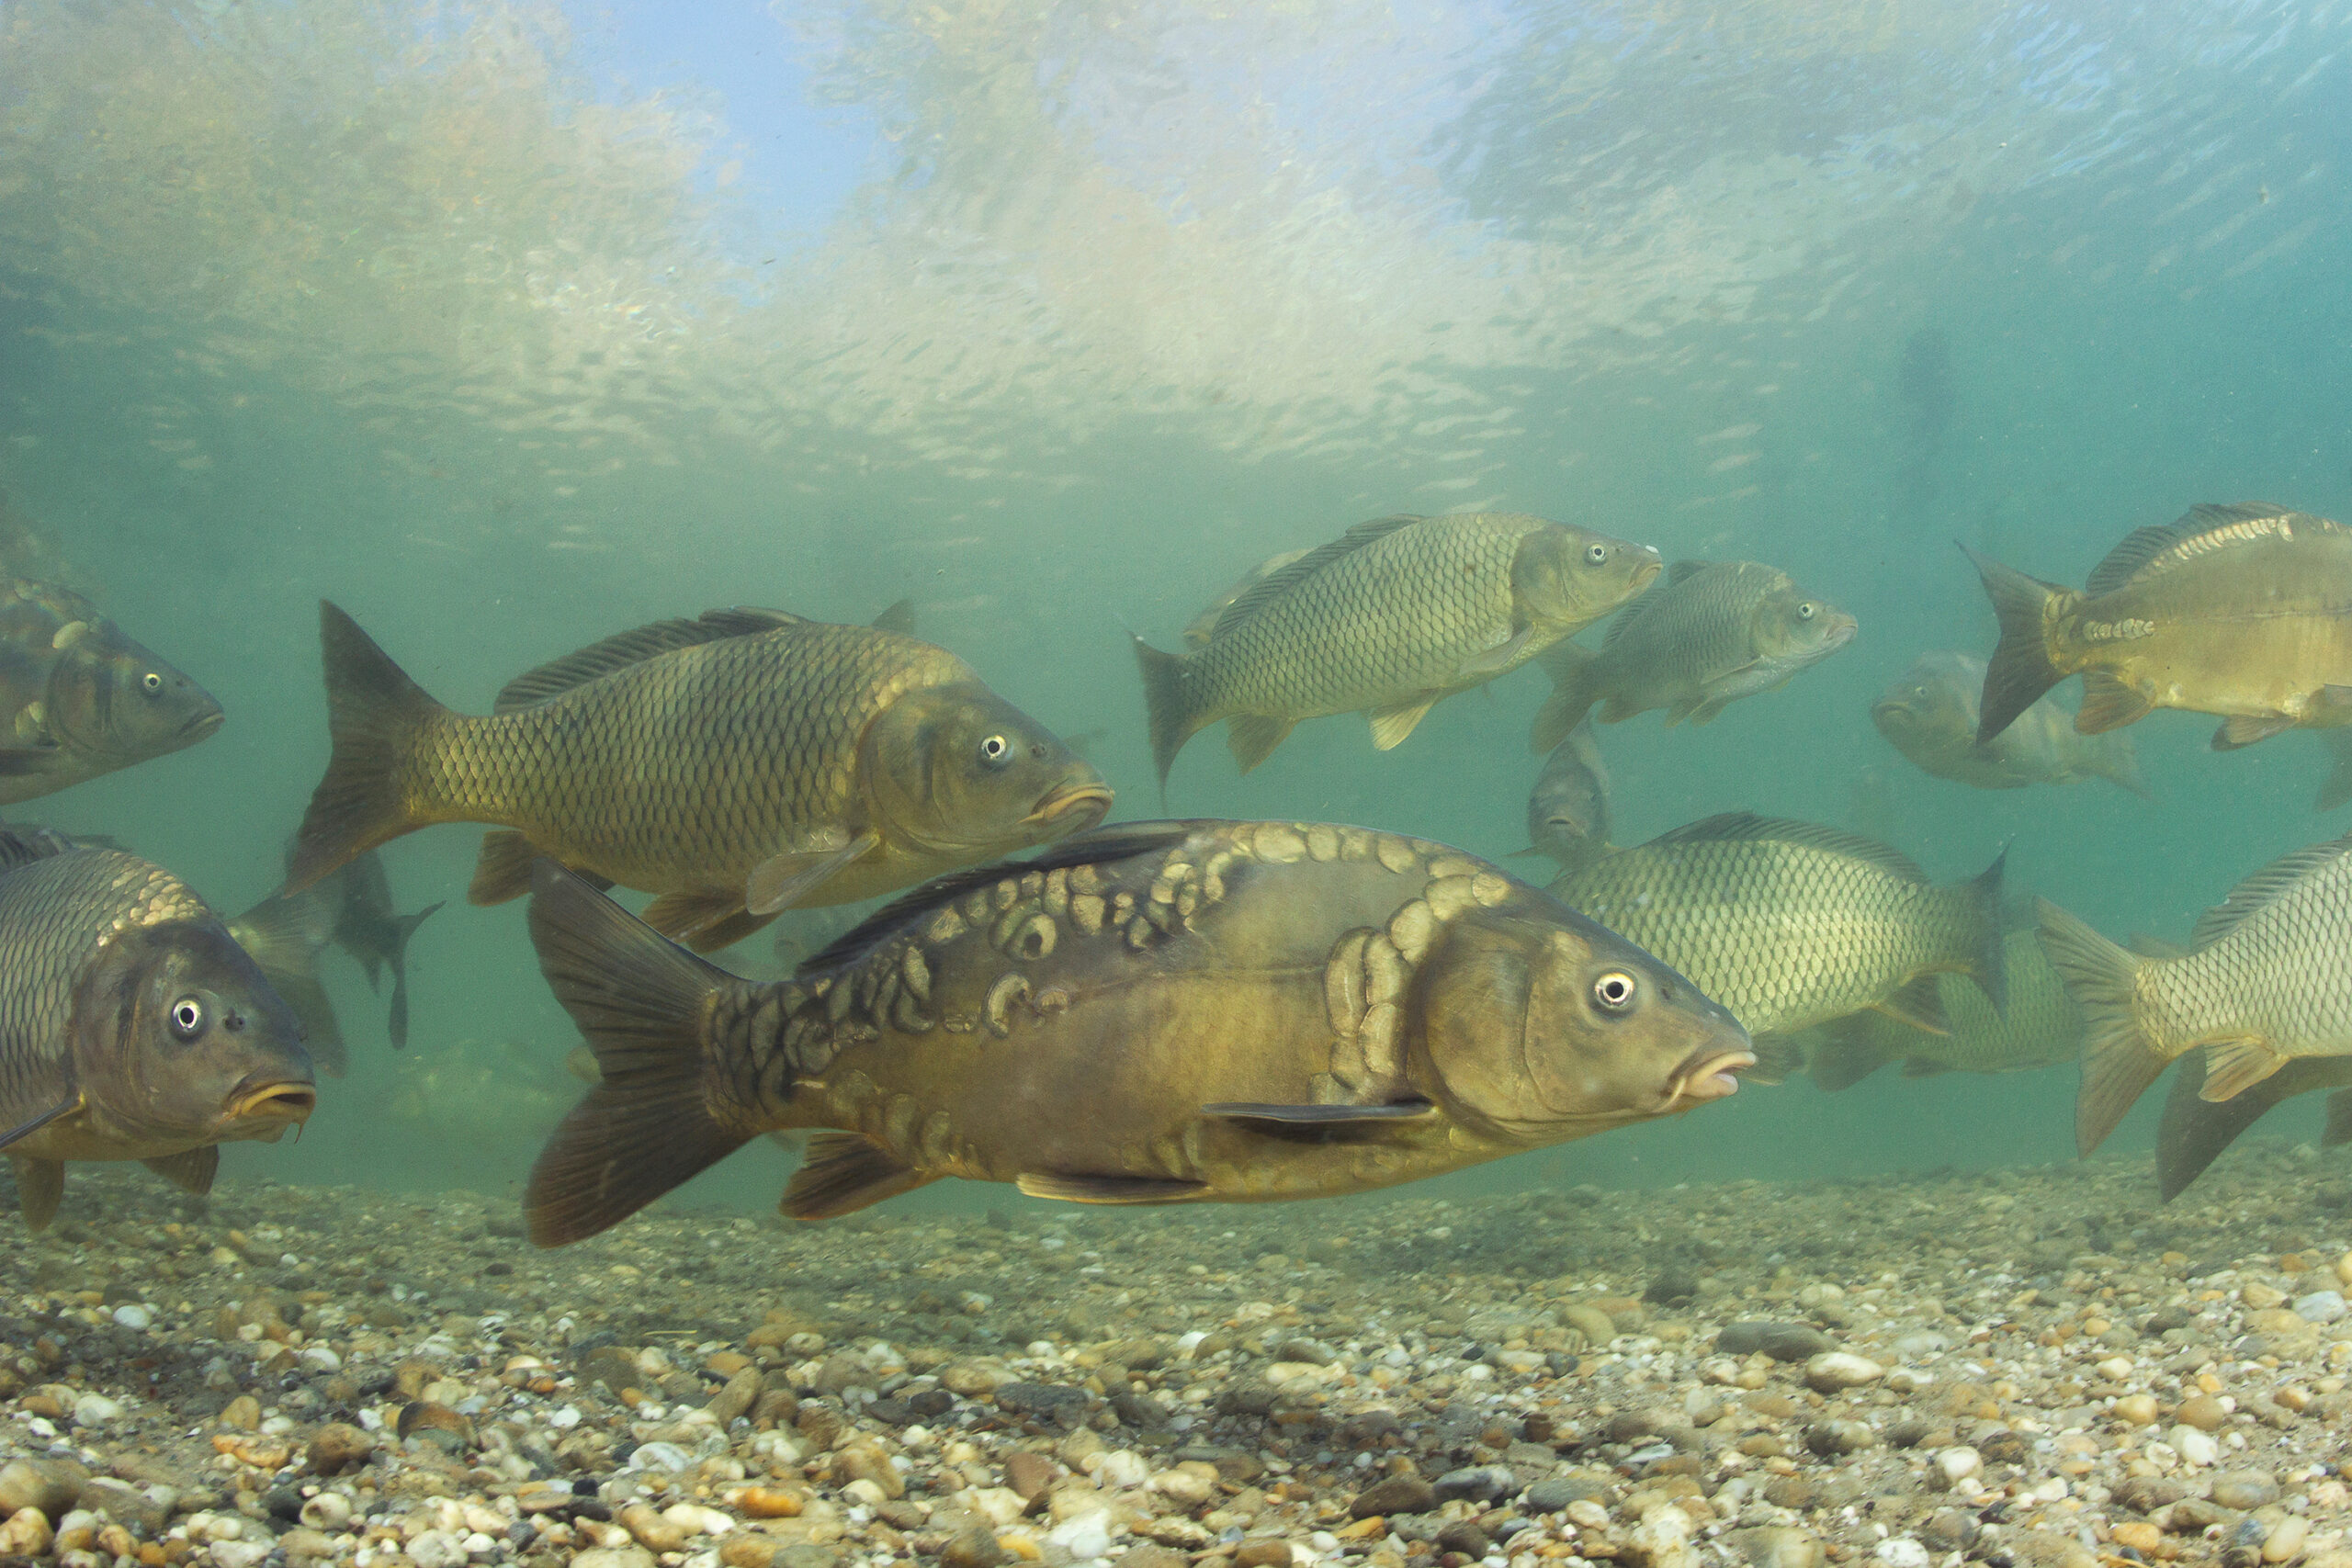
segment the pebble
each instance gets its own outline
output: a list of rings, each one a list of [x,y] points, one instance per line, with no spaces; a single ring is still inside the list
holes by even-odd
[[[2309,1524],[2304,1517],[2290,1514],[2272,1528],[2263,1544],[2261,1555],[2265,1562],[2275,1564],[2290,1563],[2302,1555],[2309,1534]]]
[[[2183,1426],[2208,1432],[2219,1429],[2228,1421],[2229,1412],[2217,1397],[2211,1394],[2200,1393],[2182,1401],[2176,1414],[2176,1420]]]
[[[1434,1508],[1440,1501],[1438,1491],[1429,1481],[1418,1475],[1391,1475],[1360,1491],[1349,1507],[1352,1517],[1360,1518],[1397,1514],[1419,1514]],[[1565,1501],[1555,1506],[1566,1506]]]
[[[2116,1401],[2113,1409],[2117,1417],[2134,1427],[2146,1427],[2154,1424],[2160,1417],[2160,1405],[2153,1396],[2143,1393],[2124,1395]]]
[[[2213,1438],[2206,1432],[2191,1426],[2177,1425],[2170,1432],[2170,1444],[2185,1464],[2200,1468],[2213,1464],[2218,1457],[2218,1448]]]
[[[570,1568],[657,1568],[657,1560],[653,1553],[640,1547],[600,1547],[581,1551],[571,1558]]]
[[[958,1532],[942,1548],[939,1559],[942,1568],[996,1568],[1007,1560],[1008,1554],[1000,1543],[994,1531],[983,1525],[973,1525]]]
[[[1880,1542],[1874,1550],[1874,1557],[1889,1568],[1929,1568],[1931,1555],[1923,1542],[1910,1537],[1895,1536]]]
[[[1461,1467],[1440,1475],[1432,1484],[1438,1499],[1460,1498],[1475,1501],[1488,1501],[1514,1495],[1521,1489],[1516,1473],[1504,1465]]]
[[[123,1404],[102,1394],[85,1393],[76,1399],[73,1406],[73,1416],[75,1426],[85,1427],[99,1427],[119,1419],[124,1413]]]
[[[2260,1472],[2238,1470],[2219,1472],[2213,1477],[2210,1495],[2212,1501],[2225,1507],[2241,1510],[2252,1510],[2278,1501],[2280,1488],[2272,1477]]]
[[[1935,1454],[1934,1462],[1948,1484],[1955,1484],[1982,1473],[1984,1461],[1981,1452],[1973,1447],[1959,1445],[1941,1450]]]
[[[1718,1354],[1745,1356],[1760,1352],[1781,1362],[1799,1362],[1835,1349],[1835,1343],[1825,1334],[1809,1325],[1766,1321],[1739,1321],[1725,1325],[1719,1333],[1714,1346]]]
[[[2306,1322],[2320,1325],[2334,1323],[2343,1319],[2352,1311],[2340,1291],[2324,1290],[2309,1293],[2295,1300],[2291,1305],[2294,1313]]]
[[[1804,1380],[1808,1386],[1823,1393],[1838,1392],[1875,1382],[1884,1376],[1885,1369],[1878,1362],[1866,1357],[1846,1351],[1826,1351],[1811,1357],[1804,1362]]]

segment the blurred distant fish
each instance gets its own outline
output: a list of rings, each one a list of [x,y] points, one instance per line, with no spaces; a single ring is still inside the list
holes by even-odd
[[[251,957],[273,988],[302,1022],[306,1046],[320,1071],[341,1077],[347,1068],[347,1049],[333,1004],[317,973],[317,959],[333,937],[333,905],[314,888],[296,895],[273,895],[226,923],[230,934]]]
[[[1610,779],[1588,723],[1580,723],[1548,756],[1529,797],[1526,815],[1531,844],[1523,852],[1548,855],[1565,870],[1576,870],[1610,850]]]
[[[2000,635],[1984,685],[1979,739],[1996,738],[2045,692],[2071,673],[2084,676],[2084,697],[2074,728],[2087,735],[2129,726],[2157,706],[2222,716],[2211,742],[2216,750],[2245,746],[2293,727],[2329,728],[2352,723],[2352,532],[2337,523],[2267,503],[2196,506],[2176,523],[2135,530],[2094,570],[2083,592],[2040,581],[1969,550],[1999,620]]]
[[[1176,754],[1192,734],[1227,718],[1229,748],[1245,773],[1265,760],[1301,718],[1366,712],[1376,750],[1400,745],[1439,699],[1502,675],[1641,592],[1659,569],[1654,549],[1516,513],[1432,517],[1401,516],[1370,521],[1235,590],[1201,646],[1185,655],[1164,654],[1136,638],[1156,764],[1163,785]]]
[[[79,594],[48,582],[0,579],[0,804],[28,799],[193,745],[220,727],[223,712],[210,694],[128,636]]]
[[[1297,549],[1275,555],[1260,563],[1215,599],[1187,625],[1181,636],[1188,649],[1196,651],[1207,646],[1220,619],[1237,599],[1270,576],[1310,553],[1306,549]]]
[[[1665,708],[1668,724],[1709,722],[1735,699],[1776,688],[1849,642],[1857,631],[1855,618],[1822,599],[1806,595],[1786,573],[1760,563],[1684,560],[1669,568],[1664,584],[1626,608],[1609,626],[1600,651],[1560,642],[1543,660],[1556,686],[1536,716],[1532,739],[1537,750],[1551,750],[1598,705],[1602,723],[1618,723],[1651,708]]]
[[[192,1192],[209,1190],[222,1140],[274,1139],[308,1118],[316,1101],[313,1069],[298,1020],[204,902],[164,869],[119,851],[80,848],[55,835],[18,829],[0,836],[0,1127],[28,1228],[42,1230],[57,1210],[66,1161],[138,1159]]]
[[[333,917],[328,937],[361,966],[372,990],[379,990],[381,976],[389,968],[392,982],[388,1020],[389,1041],[395,1049],[405,1047],[410,1031],[405,949],[420,924],[444,906],[440,900],[407,916],[395,913],[388,875],[379,854],[370,850],[314,884],[308,893],[320,898]]]
[[[1876,1009],[1927,1031],[1949,1032],[1939,974],[1972,976],[1997,1009],[2004,992],[2004,951],[1998,919],[2002,858],[1970,883],[1936,888],[1914,863],[1889,847],[1840,829],[1735,812],[1703,819],[1637,846],[1615,851],[1551,884],[1553,895],[1678,969],[1725,1007],[1754,1034],[1786,1033],[1865,1009]]]
[[[1882,735],[1917,766],[1933,775],[1988,789],[2019,788],[2037,784],[2069,784],[2098,776],[2143,797],[2152,797],[2140,775],[2134,748],[2128,734],[2082,735],[2074,728],[2072,716],[2047,696],[2038,700],[1993,739],[1979,742],[1979,701],[1984,680],[1985,663],[1959,651],[1924,653],[1872,705],[1871,716]]]
[[[1986,1074],[2037,1069],[2075,1063],[2079,1057],[2085,1021],[2057,973],[2047,961],[2032,930],[2009,931],[2004,942],[2005,1007],[1996,1010],[1976,983],[1958,974],[1939,974],[1935,981],[1949,1032],[1935,1034],[1872,1010],[1828,1021],[1804,1043],[1804,1063],[1818,1087],[1832,1092],[1850,1086],[1890,1063],[1900,1063],[1906,1078],[1954,1072]]]
[[[469,898],[493,905],[527,890],[532,859],[543,854],[604,881],[656,893],[645,919],[706,951],[743,939],[791,905],[854,902],[990,855],[1046,841],[1101,820],[1112,795],[1094,770],[990,689],[955,654],[892,630],[813,622],[780,611],[735,608],[637,627],[511,681],[488,718],[459,716],[427,696],[342,610],[322,604],[322,632],[334,754],[298,836],[288,886],[296,892],[374,846],[435,822],[480,821],[507,829],[486,835]]]

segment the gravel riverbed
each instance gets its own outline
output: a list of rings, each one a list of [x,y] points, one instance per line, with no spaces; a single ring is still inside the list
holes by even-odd
[[[1133,1568],[1372,1567],[1818,1568],[1824,1562],[2089,1568],[2153,1561],[2351,1568],[2352,1180],[2338,1159],[2276,1140],[2238,1149],[2180,1201],[2159,1208],[2146,1158],[1851,1183],[1542,1191],[1450,1201],[1418,1193],[1312,1206],[1121,1212],[1035,1207],[966,1216],[882,1210],[818,1227],[662,1208],[575,1248],[532,1250],[511,1200],[231,1182],[202,1204],[133,1169],[77,1167],[57,1227],[0,1251],[0,1556],[87,1568],[532,1565],[843,1568],[922,1558],[952,1568],[1111,1560]]]

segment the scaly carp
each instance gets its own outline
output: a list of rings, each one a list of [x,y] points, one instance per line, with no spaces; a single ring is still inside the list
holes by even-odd
[[[137,1159],[191,1192],[209,1190],[221,1141],[275,1138],[309,1118],[316,1100],[312,1066],[299,1021],[204,901],[164,869],[120,851],[77,847],[56,835],[19,829],[0,833],[0,1145],[12,1161],[24,1220],[34,1232],[45,1228],[59,1206],[65,1161]]]
[[[2124,734],[2083,735],[2074,728],[2073,717],[2048,696],[2041,697],[1992,739],[1979,741],[1980,697],[1984,682],[1985,663],[1962,652],[1924,653],[1872,704],[1871,717],[1880,733],[1918,768],[1929,774],[1986,789],[2019,788],[2039,784],[2064,784],[2099,777],[2145,799],[2153,797],[2141,777],[2132,739]]]
[[[2143,527],[2127,537],[2092,572],[2083,592],[2040,581],[1969,550],[2001,626],[1984,686],[1979,736],[1989,741],[2060,680],[2079,672],[2085,690],[2074,728],[2086,735],[2120,728],[2160,706],[2222,716],[2211,743],[2217,750],[2246,745],[2295,727],[2327,728],[2352,723],[2352,531],[2335,522],[2267,503],[2196,506],[2175,524]]]
[[[2075,1063],[2080,1055],[2085,1021],[2059,976],[2044,957],[2034,931],[2010,931],[2004,940],[2005,1006],[1996,1010],[1980,987],[1962,975],[1946,973],[1935,978],[1949,1032],[1933,1033],[1871,1010],[1826,1022],[1792,1043],[1804,1067],[1824,1091],[1848,1088],[1890,1063],[1900,1063],[1905,1078],[1953,1072],[1989,1074],[2038,1069]],[[1758,1050],[1765,1060],[1747,1076],[1761,1081],[1774,1054]]]
[[[771,610],[730,609],[637,627],[511,681],[486,718],[458,715],[429,697],[340,609],[322,604],[322,635],[334,754],[297,838],[287,888],[296,892],[379,843],[435,823],[471,820],[502,827],[486,836],[469,897],[476,905],[502,903],[528,890],[531,860],[544,854],[586,874],[656,895],[644,918],[705,952],[742,940],[789,906],[847,903],[1094,824],[1107,812],[1112,793],[1092,768],[993,692],[955,654],[880,626],[836,626]]]
[[[1134,638],[1145,689],[1155,760],[1162,786],[1178,751],[1193,734],[1221,719],[1228,720],[1228,746],[1245,773],[1266,759],[1301,719],[1355,712],[1368,715],[1374,749],[1387,750],[1405,740],[1438,700],[1506,673],[1643,592],[1660,567],[1655,549],[1515,513],[1434,517],[1401,516],[1370,521],[1252,581],[1245,579],[1197,651],[1171,656]]]
[[[1599,650],[1560,642],[1543,660],[1555,685],[1534,722],[1531,741],[1537,751],[1552,750],[1598,705],[1600,722],[1614,724],[1653,708],[1665,708],[1668,725],[1710,723],[1732,700],[1777,688],[1850,641],[1858,626],[1853,616],[1801,590],[1786,573],[1758,562],[1676,561],[1662,586],[1629,605],[1610,624]]]
[[[1566,872],[1581,868],[1610,850],[1610,781],[1589,723],[1579,724],[1546,759],[1526,805],[1530,846],[1520,852],[1546,854]]]
[[[763,1133],[820,1128],[782,1200],[785,1213],[808,1220],[842,1214],[945,1177],[1014,1183],[1029,1195],[1113,1205],[1305,1198],[1371,1190],[1677,1111],[1735,1092],[1749,1041],[1730,1015],[1656,959],[1491,865],[1432,842],[1321,823],[1197,821],[1124,825],[1071,839],[1035,858],[944,877],[889,906],[782,982],[754,985],[685,953],[551,862],[538,868],[530,925],[545,976],[598,1056],[601,1080],[559,1128],[535,1166],[525,1201],[533,1239],[552,1246],[597,1234]]]
[[[0,805],[29,799],[194,745],[220,728],[224,712],[209,694],[127,635],[79,594],[56,585],[20,579],[0,579]]]

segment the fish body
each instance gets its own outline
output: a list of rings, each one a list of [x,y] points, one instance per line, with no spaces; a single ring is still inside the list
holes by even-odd
[[[299,1021],[218,919],[190,889],[163,868],[119,851],[77,847],[52,835],[0,834],[0,1147],[12,1160],[27,1224],[41,1230],[56,1211],[65,1161],[141,1159],[192,1191],[209,1190],[220,1141],[275,1137],[307,1118],[315,1102],[313,1074]]]
[[[0,805],[29,799],[188,747],[210,735],[222,723],[222,709],[209,693],[127,635],[78,593],[54,584],[21,579],[0,580]]]
[[[1949,1030],[1936,976],[1948,972],[1972,976],[1997,1007],[2004,981],[1997,908],[2001,860],[1971,883],[1937,887],[1905,857],[1880,843],[1839,829],[1739,813],[1702,819],[1639,846],[1618,850],[1550,885],[1555,897],[1682,972],[1757,1035],[1786,1033],[1872,1007],[1931,1030]]]
[[[2074,727],[2086,735],[2119,728],[2162,706],[2222,716],[2212,742],[2217,750],[2248,744],[2293,727],[2329,728],[2352,723],[2352,532],[2337,523],[2267,503],[2197,506],[2173,525],[2143,527],[2126,538],[2092,573],[2083,592],[2042,581],[1971,552],[2000,623],[2000,641],[1987,665],[1979,736],[1990,740],[2058,681],[2079,672],[2086,690]]]
[[[1871,1009],[1826,1022],[1802,1043],[1804,1065],[1820,1088],[1833,1091],[1846,1088],[1890,1063],[1899,1063],[1907,1078],[1952,1072],[1989,1074],[2038,1069],[2073,1063],[2079,1057],[2085,1021],[2060,977],[2044,956],[2033,931],[2010,931],[2004,939],[2005,1007],[1996,1010],[1980,987],[1961,974],[1939,974],[1934,980],[1949,1032],[1939,1035]]]
[[[1228,745],[1245,773],[1262,761],[1301,718],[1365,712],[1378,750],[1401,744],[1437,700],[1502,675],[1640,593],[1659,570],[1654,549],[1515,513],[1374,519],[1238,589],[1201,648],[1174,656],[1134,640],[1143,676],[1156,763],[1163,784],[1176,754],[1192,735],[1221,719],[1229,720]]]
[[[1181,637],[1188,649],[1197,650],[1207,646],[1226,611],[1240,596],[1277,571],[1301,558],[1309,552],[1305,548],[1277,554],[1261,562],[1213,600],[1185,627]]]
[[[706,950],[742,939],[788,906],[851,902],[1099,821],[1112,795],[1096,773],[944,649],[880,627],[837,626],[767,610],[730,610],[637,628],[517,678],[485,718],[458,715],[427,696],[338,608],[322,606],[334,755],[297,837],[288,885],[297,891],[380,842],[433,823],[472,820],[507,829],[487,836],[469,898],[496,904],[527,890],[531,859],[542,854],[604,881],[657,894],[646,919]]]
[[[1652,708],[1665,709],[1668,724],[1710,722],[1733,700],[1776,688],[1851,640],[1858,626],[1854,617],[1800,588],[1786,573],[1758,562],[1674,562],[1663,585],[1628,606],[1610,624],[1600,650],[1561,643],[1544,660],[1556,684],[1533,724],[1533,749],[1546,751],[1559,743],[1598,705],[1600,722],[1616,724]]]
[[[302,1025],[305,1045],[320,1072],[341,1077],[347,1068],[347,1049],[334,1006],[318,973],[318,958],[333,940],[334,908],[322,885],[294,895],[274,894],[226,923],[231,936],[254,962],[272,988],[294,1012]]]
[[[1118,1204],[1306,1198],[1373,1189],[1679,1111],[1733,1091],[1749,1043],[1729,1015],[1651,956],[1487,863],[1434,843],[1329,824],[1200,821],[1124,825],[1072,839],[1036,858],[944,878],[893,904],[784,983],[748,983],[680,952],[552,864],[539,870],[531,918],[543,971],[599,1057],[602,1079],[542,1152],[526,1201],[534,1238],[548,1246],[594,1234],[752,1139],[776,1129],[820,1129],[785,1197],[785,1213],[807,1219],[842,1213],[943,1177],[1013,1182],[1034,1196]]]
[[[1871,716],[1882,735],[1924,773],[1982,788],[2005,789],[2101,778],[2144,798],[2149,793],[2139,773],[2135,749],[2127,734],[2084,735],[2075,728],[2072,716],[2048,696],[2040,698],[1990,740],[1977,739],[1986,663],[1962,652],[1923,653],[1873,705]]]
[[[1526,813],[1531,852],[1548,855],[1565,870],[1576,870],[1608,852],[1611,829],[1608,774],[1588,723],[1579,724],[1548,756],[1530,794]]]
[[[2204,1049],[2204,1077],[2199,1092],[2206,1101],[2226,1101],[2298,1059],[2352,1055],[2352,837],[2300,850],[2254,873],[2200,919],[2186,954],[2168,958],[2138,954],[2109,942],[2074,915],[2045,901],[2041,906],[2042,943],[2088,1021],[2077,1120],[2077,1143],[2085,1155],[2096,1147],[2169,1062],[2193,1049]]]
[[[394,1049],[404,1048],[408,1040],[409,1005],[405,960],[407,944],[420,925],[444,905],[438,901],[405,916],[396,911],[386,869],[379,855],[370,850],[349,862],[313,886],[311,891],[322,897],[333,914],[328,937],[361,967],[372,990],[379,990],[382,975],[389,969],[391,984],[388,1017],[388,1037]]]

